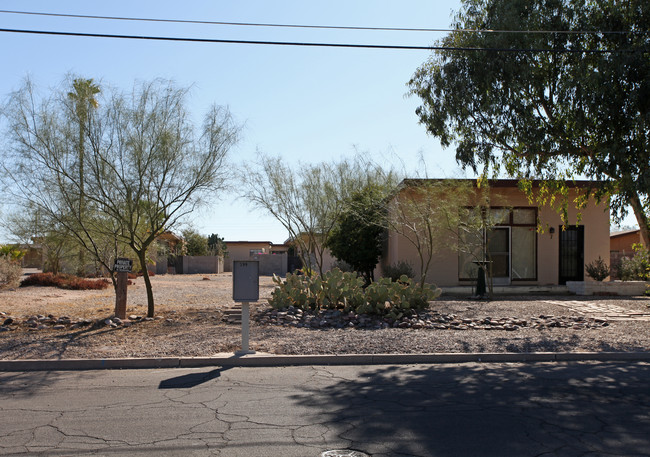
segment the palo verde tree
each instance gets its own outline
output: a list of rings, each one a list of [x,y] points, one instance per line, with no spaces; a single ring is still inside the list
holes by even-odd
[[[302,164],[293,169],[280,158],[260,155],[258,164],[248,167],[242,177],[246,185],[244,196],[255,206],[266,211],[279,221],[288,232],[306,269],[323,275],[327,240],[346,206],[346,200],[356,191],[369,184],[390,188],[394,180],[394,175],[358,156],[351,160],[345,159],[336,162],[313,165]]]
[[[417,254],[417,270],[419,286],[423,288],[435,254],[441,250],[450,248],[465,249],[458,239],[458,227],[462,225],[462,214],[461,209],[475,204],[472,198],[474,191],[470,182],[462,180],[432,179],[407,179],[402,182],[387,203],[386,227],[391,232],[412,246]]]
[[[628,205],[632,207],[646,244],[650,243],[648,222],[650,190],[650,19],[650,3],[644,0],[617,2],[606,0],[465,0],[453,26],[455,30],[438,43],[442,48],[417,70],[409,83],[410,93],[423,101],[416,112],[429,133],[439,138],[444,147],[456,143],[457,162],[476,171],[497,171],[503,164],[507,173],[522,180],[523,188],[530,192],[532,179],[546,179],[547,188],[567,195],[563,180],[580,175],[599,181],[596,197],[609,198],[612,214],[620,220]]]
[[[2,111],[9,127],[3,178],[15,202],[25,208],[36,208],[43,219],[64,228],[111,273],[114,265],[101,254],[108,239],[115,246],[126,244],[139,260],[146,287],[149,317],[154,315],[154,299],[147,268],[147,250],[161,233],[170,229],[209,197],[217,194],[224,186],[229,175],[225,160],[227,153],[238,137],[238,129],[227,109],[215,105],[208,111],[200,129],[192,122],[186,106],[187,90],[161,79],[136,85],[130,93],[102,90],[98,98],[99,105],[82,118],[77,114],[75,97],[64,96],[75,89],[54,93],[49,96],[39,96],[29,81],[19,90],[10,95]],[[79,131],[83,133],[83,156],[79,154]],[[83,212],[78,209],[83,194]],[[83,168],[83,189],[79,176]],[[80,120],[85,126],[79,129]]]

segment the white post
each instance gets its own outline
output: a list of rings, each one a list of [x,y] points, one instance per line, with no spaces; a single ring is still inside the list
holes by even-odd
[[[236,355],[256,354],[254,353],[256,352],[249,349],[249,336],[250,332],[249,329],[250,313],[249,302],[242,302],[242,349],[236,352]]]

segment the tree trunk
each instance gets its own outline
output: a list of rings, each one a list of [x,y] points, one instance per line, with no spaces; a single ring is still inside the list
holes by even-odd
[[[629,202],[632,207],[638,223],[643,244],[648,248],[650,248],[650,229],[649,227],[650,219],[644,210],[640,200],[637,193],[634,193],[632,197],[629,198]]]
[[[142,268],[142,273],[145,284],[147,295],[147,317],[153,318],[155,313],[154,300],[151,282],[146,265],[146,248],[137,253],[141,268]]]

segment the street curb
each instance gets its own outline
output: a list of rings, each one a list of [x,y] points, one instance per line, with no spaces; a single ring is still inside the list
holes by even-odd
[[[472,362],[491,363],[539,362],[591,361],[650,361],[650,352],[540,352],[538,353],[441,353],[419,354],[357,354],[335,355],[288,355],[256,354],[240,356],[227,354],[211,357],[130,358],[100,359],[71,359],[49,360],[40,359],[0,360],[0,371],[47,371],[70,370],[131,369],[174,368],[191,368],[215,366],[230,367],[271,367],[317,365],[398,365],[421,364],[466,363]]]

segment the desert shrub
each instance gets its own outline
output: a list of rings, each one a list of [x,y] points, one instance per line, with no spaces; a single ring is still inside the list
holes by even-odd
[[[414,271],[412,267],[407,261],[401,261],[393,265],[388,265],[383,268],[383,277],[390,278],[393,282],[397,282],[402,276],[406,276],[409,278],[413,278],[415,275]]]
[[[600,256],[597,260],[586,265],[585,268],[588,276],[597,281],[602,281],[610,275],[610,268]]]
[[[269,302],[273,308],[285,308],[291,306],[302,309],[335,309],[362,314],[372,314],[394,319],[398,319],[411,310],[419,310],[425,308],[428,302],[440,296],[440,290],[430,285],[420,286],[404,275],[396,281],[389,278],[383,278],[363,289],[364,280],[355,273],[334,269],[321,276],[310,277],[302,275],[288,274],[285,280],[274,276],[276,287]]]
[[[634,244],[633,247],[635,254],[632,258],[623,257],[620,262],[618,269],[618,275],[623,281],[636,280],[646,280],[650,278],[650,252],[642,244]]]
[[[332,268],[336,268],[342,271],[343,272],[352,272],[355,270],[346,262],[341,260],[337,260],[333,263]]]
[[[99,290],[106,289],[110,283],[105,279],[101,279],[97,280],[81,278],[73,275],[64,274],[42,273],[37,273],[29,276],[20,282],[20,287],[35,286],[47,286],[73,290]]]
[[[22,274],[22,270],[21,266],[18,262],[14,261],[8,256],[0,255],[0,289],[8,288],[12,288],[19,285],[20,278]]]

